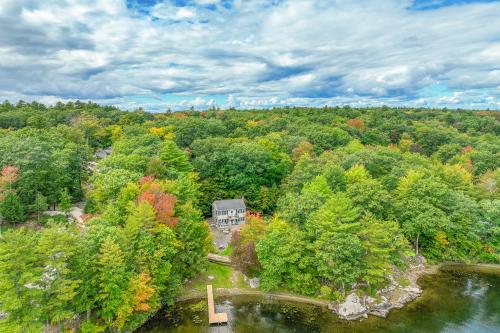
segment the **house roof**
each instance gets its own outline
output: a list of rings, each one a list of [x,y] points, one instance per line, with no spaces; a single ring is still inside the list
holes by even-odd
[[[216,210],[222,210],[237,209],[246,208],[245,204],[243,199],[231,199],[227,200],[218,200],[213,202],[213,205]]]

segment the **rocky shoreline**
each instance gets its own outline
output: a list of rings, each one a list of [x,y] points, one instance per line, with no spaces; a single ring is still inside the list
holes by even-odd
[[[329,303],[328,308],[334,312],[341,318],[347,320],[355,320],[363,318],[368,318],[368,315],[372,315],[385,318],[392,309],[397,309],[401,308],[407,303],[412,301],[422,294],[422,288],[417,284],[417,280],[423,275],[436,273],[440,266],[432,266],[426,267],[423,261],[414,265],[410,265],[406,271],[402,272],[397,270],[389,276],[390,282],[389,286],[378,291],[375,297],[367,296],[359,296],[354,292],[348,295],[344,301],[340,303]],[[406,281],[404,285],[397,281]]]
[[[417,280],[422,276],[426,274],[435,274],[439,269],[440,265],[426,266],[425,261],[421,256],[417,263],[409,264],[404,272],[394,268],[394,273],[388,276],[390,282],[388,286],[378,291],[375,297],[367,296],[358,296],[354,289],[346,298],[343,302],[338,303],[334,303],[330,301],[304,296],[285,293],[270,293],[261,291],[256,289],[234,288],[217,288],[215,291],[218,296],[259,296],[269,299],[296,302],[326,307],[338,315],[340,319],[349,320],[356,320],[366,318],[370,315],[385,318],[392,309],[400,309],[407,303],[412,301],[422,294],[422,288],[417,284]],[[202,292],[193,292],[183,295],[176,299],[177,302],[206,298],[206,294]],[[246,282],[250,283],[248,278]]]

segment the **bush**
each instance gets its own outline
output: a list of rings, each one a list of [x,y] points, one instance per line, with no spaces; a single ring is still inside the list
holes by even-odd
[[[44,225],[45,226],[51,224],[49,223],[60,224],[65,224],[69,223],[68,220],[68,218],[63,214],[60,214],[56,215],[52,215],[54,216],[46,215],[42,215],[41,219],[40,220],[40,224]]]
[[[330,298],[332,294],[332,290],[329,286],[323,285],[320,289],[320,298],[327,299],[329,299]]]

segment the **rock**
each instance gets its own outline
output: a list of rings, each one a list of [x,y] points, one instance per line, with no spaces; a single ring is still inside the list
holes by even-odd
[[[258,278],[253,278],[249,279],[249,284],[251,288],[255,289],[260,287],[260,279]]]
[[[339,304],[336,309],[336,313],[343,319],[349,320],[353,320],[361,318],[365,314],[367,313],[368,309],[362,305],[359,297],[355,293],[351,293],[351,294],[347,296],[345,301]]]
[[[216,277],[210,275],[206,278],[208,278],[208,280],[214,280],[215,278]]]
[[[364,296],[363,299],[363,303],[366,307],[368,304],[368,306],[373,304],[377,302],[376,301],[373,297],[369,296]]]
[[[420,295],[422,292],[421,288],[419,287],[408,287],[403,289],[408,292],[408,293]]]
[[[369,314],[371,314],[380,317],[385,318],[389,312],[392,308],[392,306],[385,297],[382,297],[382,301],[379,303],[375,304],[370,307]]]

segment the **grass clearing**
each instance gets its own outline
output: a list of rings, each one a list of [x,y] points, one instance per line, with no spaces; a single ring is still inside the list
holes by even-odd
[[[233,249],[232,245],[228,245],[220,254],[224,256],[230,256],[232,254],[233,250]]]
[[[206,285],[211,284],[215,288],[248,288],[248,285],[245,283],[243,275],[240,271],[234,269],[233,267],[209,262],[206,270],[198,275],[185,285],[184,290],[187,291],[193,290],[203,292],[206,290]],[[208,279],[209,275],[214,279]]]

